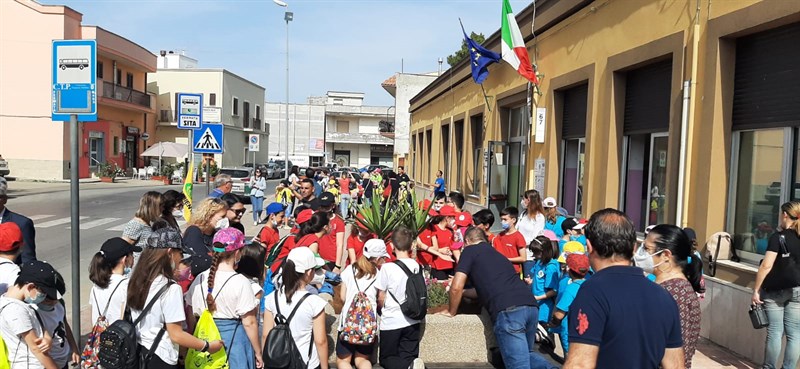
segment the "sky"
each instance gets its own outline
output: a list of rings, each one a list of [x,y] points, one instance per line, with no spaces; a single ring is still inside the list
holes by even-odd
[[[438,71],[438,58],[443,59],[442,72],[448,68],[446,57],[459,49],[463,37],[458,21],[460,16],[468,34],[472,31],[489,36],[500,28],[502,0],[286,0],[295,19],[289,24],[289,100],[293,103],[305,103],[308,96],[322,96],[328,91],[349,91],[365,93],[365,105],[394,106],[394,99],[379,84],[402,69],[407,73],[425,73]],[[201,68],[224,68],[266,88],[266,102],[286,102],[286,27],[283,8],[268,0],[37,0],[45,4],[66,5],[83,14],[83,25],[96,25],[137,43],[157,55],[160,50],[184,51],[186,55],[198,60]],[[531,1],[510,0],[513,12],[520,13]]]

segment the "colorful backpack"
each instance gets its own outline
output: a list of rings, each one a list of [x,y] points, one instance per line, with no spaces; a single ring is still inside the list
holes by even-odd
[[[358,292],[354,297],[345,317],[343,326],[341,331],[340,338],[345,342],[356,345],[370,345],[375,342],[378,334],[378,325],[375,311],[365,292],[359,289],[357,279],[355,282]],[[370,288],[375,281],[374,280],[365,290]]]
[[[100,334],[106,330],[108,326],[108,322],[106,318],[106,314],[112,298],[119,287],[127,278],[125,278],[119,282],[113,290],[109,298],[105,307],[92,328],[85,346],[81,354],[80,368],[85,369],[95,369],[100,367],[98,356],[99,348]],[[92,296],[95,300],[95,304],[99,310],[100,307],[93,292]]]

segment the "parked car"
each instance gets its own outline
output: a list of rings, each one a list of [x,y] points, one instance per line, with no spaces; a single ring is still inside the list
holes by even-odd
[[[249,203],[250,199],[249,200],[250,189],[249,182],[254,172],[253,168],[244,167],[242,168],[224,168],[220,169],[219,174],[225,174],[230,175],[233,181],[233,184],[231,192],[242,197],[242,203]]]
[[[367,170],[367,172],[371,173],[376,169],[380,168],[382,170],[380,171],[392,170],[392,167],[391,167],[384,165],[369,165],[362,168]]]
[[[269,163],[265,165],[266,175],[268,179],[281,179],[286,177],[285,172],[285,167],[280,167],[275,163]]]
[[[4,177],[10,174],[10,171],[8,163],[5,159],[4,160],[0,154],[0,176]]]

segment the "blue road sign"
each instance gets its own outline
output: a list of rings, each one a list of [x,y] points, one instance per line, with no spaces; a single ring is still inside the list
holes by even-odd
[[[79,121],[97,121],[96,50],[96,40],[53,40],[52,45],[52,121],[69,121],[71,115],[77,115]]]
[[[200,128],[200,129],[194,132],[193,146],[192,147],[194,153],[219,154],[223,154],[223,135],[224,129],[223,124],[219,124],[203,123]]]
[[[180,93],[177,96],[177,128],[182,129],[189,129],[196,130],[201,128],[202,122],[203,103],[202,94]]]

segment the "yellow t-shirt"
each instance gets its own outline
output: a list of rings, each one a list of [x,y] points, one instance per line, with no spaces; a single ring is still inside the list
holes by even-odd
[[[292,191],[288,188],[283,188],[282,190],[278,190],[276,193],[276,202],[282,203],[282,204],[286,205],[292,202],[293,200],[293,195]]]

